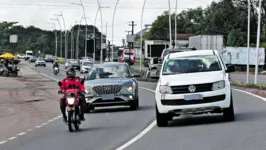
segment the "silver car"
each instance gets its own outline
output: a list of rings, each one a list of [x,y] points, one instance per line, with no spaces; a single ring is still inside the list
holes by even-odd
[[[81,65],[81,69],[80,72],[81,74],[86,73],[88,73],[93,66],[93,63],[90,61],[83,61]]]

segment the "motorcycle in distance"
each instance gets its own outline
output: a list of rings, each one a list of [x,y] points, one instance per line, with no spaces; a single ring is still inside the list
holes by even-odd
[[[56,76],[59,72],[59,68],[58,67],[54,67],[54,73]]]
[[[66,104],[67,118],[67,123],[69,130],[69,132],[73,132],[75,128],[75,131],[78,131],[79,129],[79,125],[80,127],[81,122],[79,118],[79,117],[81,110],[79,103],[79,99],[78,95],[80,94],[80,90],[77,89],[79,89],[77,86],[76,88],[74,84],[73,85],[69,85],[69,89],[66,90],[61,93],[62,95],[65,91]],[[62,82],[59,81],[58,84],[58,86],[62,86]],[[84,81],[82,81],[82,86],[84,83]]]

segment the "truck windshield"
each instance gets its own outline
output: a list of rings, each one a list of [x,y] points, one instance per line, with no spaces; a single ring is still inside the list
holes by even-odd
[[[133,59],[134,56],[133,53],[125,53],[124,56],[125,59]]]
[[[218,71],[222,70],[222,68],[217,56],[212,55],[209,55],[205,56],[192,56],[179,58],[169,59],[164,63],[163,71],[163,75],[167,75],[185,73],[192,73],[203,72]]]

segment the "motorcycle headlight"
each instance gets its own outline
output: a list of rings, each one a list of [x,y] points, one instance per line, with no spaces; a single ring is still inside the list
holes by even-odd
[[[225,81],[223,80],[224,81],[220,81],[213,83],[212,88],[213,91],[218,90],[225,88]]]
[[[67,101],[69,105],[73,105],[75,102],[75,98],[74,98],[70,97],[72,98],[67,98]]]
[[[172,94],[173,92],[170,86],[165,85],[161,85],[159,88],[159,92],[162,94]]]

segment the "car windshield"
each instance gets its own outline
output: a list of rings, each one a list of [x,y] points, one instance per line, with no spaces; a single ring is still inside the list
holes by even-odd
[[[90,62],[84,62],[83,65],[86,66],[92,66],[94,64]]]
[[[134,56],[133,53],[125,53],[124,56],[125,59],[133,59]]]
[[[43,61],[45,59],[41,58],[38,58],[38,61]]]
[[[70,60],[70,63],[78,63],[78,60]]]
[[[127,67],[123,65],[115,66],[109,65],[111,66],[96,66],[92,68],[87,78],[89,80],[101,79],[112,78],[125,78],[130,76],[130,73]]]
[[[179,74],[184,73],[191,73],[204,72],[217,71],[222,70],[222,68],[217,56],[213,55],[208,55],[204,56],[193,56],[178,58],[169,59],[165,61],[163,69],[163,75]]]

